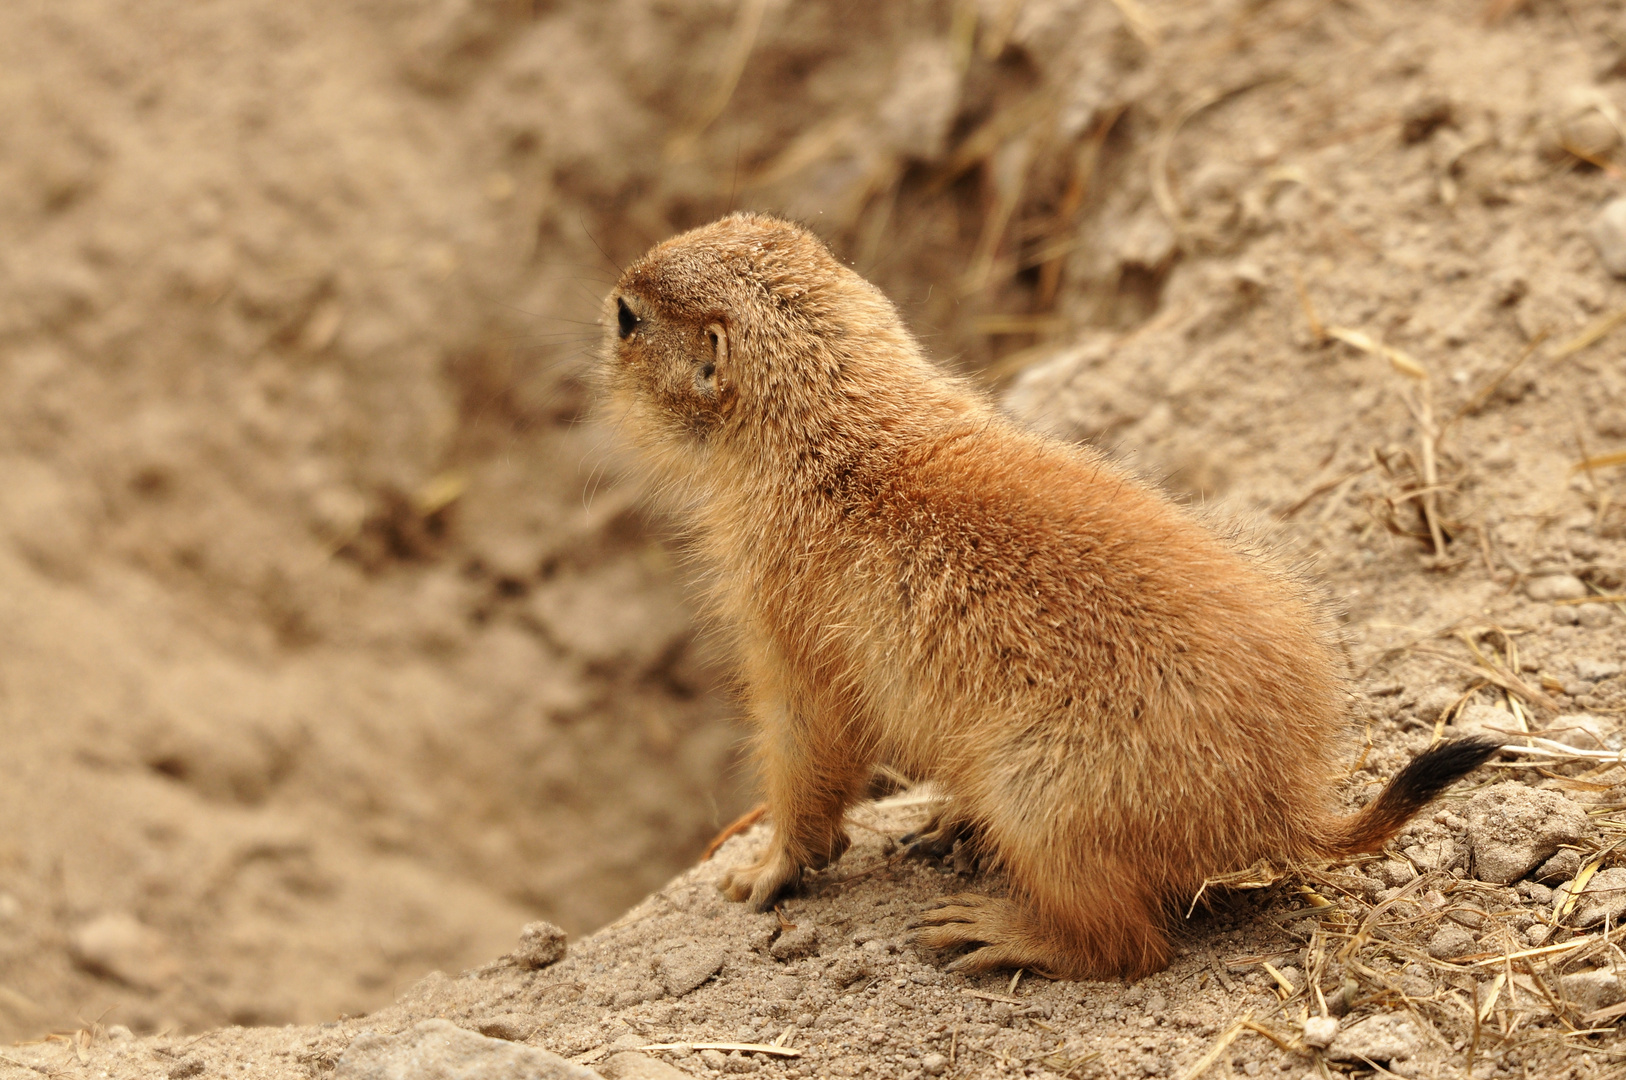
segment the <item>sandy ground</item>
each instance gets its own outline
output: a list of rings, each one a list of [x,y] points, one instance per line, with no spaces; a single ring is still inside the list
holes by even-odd
[[[1626,7],[1619,3],[979,3],[250,3],[142,11],[82,1],[0,9],[0,302],[4,485],[0,485],[0,1039],[0,1074],[322,1076],[362,1030],[395,1031],[434,1015],[602,1066],[635,1045],[779,1040],[805,1056],[653,1051],[684,1071],[849,1075],[1326,1075],[1606,1075],[1619,1066],[1612,891],[1626,773],[1607,761],[1511,756],[1476,776],[1372,864],[1302,872],[1193,916],[1179,961],[1139,986],[958,979],[906,943],[908,914],[945,888],[994,887],[889,851],[919,806],[864,812],[860,844],[779,917],[750,915],[712,895],[707,863],[541,972],[490,962],[537,916],[581,936],[662,884],[749,800],[720,659],[692,625],[678,571],[586,412],[596,303],[616,266],[662,235],[742,205],[805,219],[891,293],[936,357],[982,378],[1030,423],[1099,443],[1307,561],[1344,615],[1352,675],[1352,802],[1441,732],[1548,728],[1579,750],[1619,750],[1626,615],[1595,596],[1626,592],[1626,469],[1573,466],[1626,448],[1626,284],[1608,273],[1587,230],[1625,178]],[[1330,1051],[1306,1043],[1319,1016],[1343,1017]],[[746,858],[759,834],[734,839],[719,860]]]

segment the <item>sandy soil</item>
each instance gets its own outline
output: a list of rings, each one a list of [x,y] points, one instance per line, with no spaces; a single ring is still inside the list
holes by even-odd
[[[141,11],[81,0],[0,11],[0,230],[0,379],[4,379],[0,548],[0,1039],[0,1073],[323,1075],[355,1036],[438,1015],[606,1067],[613,1049],[784,1038],[803,1058],[658,1051],[685,1072],[759,1071],[806,1075],[1325,1075],[1608,1075],[1626,1049],[1612,1029],[1618,912],[1606,916],[1626,773],[1609,762],[1507,757],[1398,840],[1390,857],[1243,891],[1193,919],[1178,963],[1139,986],[957,979],[906,943],[909,911],[959,881],[951,868],[898,862],[886,842],[919,807],[866,812],[862,843],[779,917],[749,915],[711,895],[707,863],[540,973],[507,963],[427,980],[374,1016],[427,971],[468,969],[506,951],[529,918],[591,931],[677,872],[748,799],[719,662],[695,633],[677,572],[585,409],[595,304],[615,266],[661,235],[742,205],[806,219],[891,293],[937,357],[982,377],[1031,423],[1100,443],[1308,561],[1344,614],[1355,685],[1350,799],[1357,801],[1439,732],[1550,727],[1580,749],[1619,749],[1626,633],[1619,604],[1580,601],[1626,591],[1626,469],[1572,467],[1626,447],[1626,284],[1608,274],[1586,231],[1625,178],[1626,4],[1304,3],[594,3],[238,4]],[[716,977],[687,989],[677,972],[707,947],[721,948]],[[1554,846],[1506,881],[1495,839],[1538,849]],[[1309,1047],[1307,1020],[1342,1015],[1342,1044]],[[1554,886],[1600,884],[1577,904]]]

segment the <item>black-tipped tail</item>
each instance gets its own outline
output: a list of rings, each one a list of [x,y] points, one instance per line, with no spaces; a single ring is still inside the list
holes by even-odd
[[[1440,743],[1417,756],[1390,781],[1374,801],[1357,814],[1336,823],[1325,844],[1325,855],[1346,856],[1379,850],[1418,812],[1449,786],[1481,765],[1499,750],[1501,743],[1493,739],[1475,737]]]

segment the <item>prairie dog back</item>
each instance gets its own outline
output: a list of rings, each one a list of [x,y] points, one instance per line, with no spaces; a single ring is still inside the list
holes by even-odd
[[[842,818],[880,761],[940,784],[950,797],[942,829],[969,830],[1012,879],[1011,897],[955,896],[924,915],[918,939],[935,948],[972,947],[951,965],[964,971],[1016,965],[1063,976],[1138,976],[1167,963],[1166,912],[1209,878],[1265,857],[1315,859],[1376,849],[1440,790],[1488,757],[1492,744],[1447,743],[1417,758],[1359,815],[1339,817],[1333,800],[1347,701],[1325,616],[1302,583],[1260,554],[1240,548],[1096,453],[1020,429],[964,383],[930,364],[887,299],[796,224],[739,213],[664,242],[629,267],[606,302],[605,386],[608,409],[685,528],[715,616],[732,636],[758,741],[774,838],[760,862],[733,873],[724,891],[761,908],[847,847]]]

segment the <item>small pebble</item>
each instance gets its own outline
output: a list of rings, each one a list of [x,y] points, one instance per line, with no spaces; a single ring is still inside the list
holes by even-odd
[[[1404,1014],[1384,1013],[1368,1017],[1339,1032],[1328,1049],[1328,1055],[1331,1059],[1355,1062],[1392,1062],[1413,1058],[1426,1044],[1424,1036],[1413,1020]]]
[[[1593,750],[1601,748],[1618,749],[1621,743],[1619,727],[1615,721],[1587,713],[1565,714],[1551,719],[1545,725],[1548,737],[1574,747]]]
[[[1474,876],[1479,880],[1496,884],[1512,884],[1556,853],[1561,845],[1576,845],[1597,831],[1581,806],[1558,792],[1531,788],[1509,780],[1483,789],[1470,800],[1466,813]]]
[[[1626,195],[1611,201],[1605,205],[1589,226],[1586,233],[1587,239],[1591,242],[1608,272],[1614,276],[1626,278]]]
[[[480,1024],[477,1029],[482,1035],[507,1041],[524,1042],[536,1028],[536,1023],[522,1014],[508,1013],[491,1017]]]
[[[785,961],[802,958],[816,954],[819,948],[819,936],[817,928],[813,926],[800,926],[782,934],[770,948],[770,954],[774,959]]]
[[[1584,583],[1572,574],[1558,573],[1538,576],[1528,579],[1525,584],[1525,592],[1530,599],[1538,601],[1553,601],[1563,599],[1579,599],[1589,594]]]
[[[1583,928],[1602,923],[1607,919],[1612,924],[1618,923],[1626,912],[1626,867],[1603,869],[1592,876],[1581,893],[1574,917],[1574,925]]]
[[[1542,882],[1562,882],[1573,878],[1579,870],[1581,863],[1579,851],[1573,848],[1562,848],[1551,858],[1547,860],[1532,874],[1536,880]]]
[[[536,921],[525,925],[522,929],[518,945],[509,956],[523,967],[538,969],[556,962],[564,957],[567,947],[566,934],[562,929],[548,922]]]
[[[1427,946],[1428,953],[1436,959],[1454,959],[1477,951],[1478,943],[1473,933],[1465,928],[1454,923],[1448,922],[1441,926],[1430,939]]]
[[[1600,604],[1591,604],[1578,607],[1577,620],[1580,626],[1590,629],[1596,629],[1608,625],[1613,618],[1610,608],[1606,605]]]
[[[1304,1024],[1303,1042],[1312,1048],[1321,1049],[1328,1047],[1336,1036],[1339,1028],[1339,1021],[1335,1018],[1329,1017],[1309,1017]]]
[[[1556,134],[1563,149],[1584,159],[1594,161],[1609,157],[1620,141],[1620,135],[1612,121],[1597,109],[1593,108],[1567,118],[1559,124]]]
[[[1483,735],[1498,738],[1505,738],[1510,730],[1517,731],[1519,726],[1516,718],[1508,710],[1486,705],[1468,705],[1461,710],[1452,723],[1452,730],[1464,737]]]
[[[1575,661],[1575,672],[1577,677],[1590,682],[1594,682],[1614,677],[1621,673],[1622,666],[1619,662],[1590,659],[1580,659]]]
[[[1587,1010],[1604,1008],[1626,999],[1626,987],[1612,970],[1601,969],[1571,973],[1560,976],[1557,981],[1557,987],[1560,997]]]
[[[661,957],[658,963],[659,973],[666,993],[673,997],[681,997],[697,988],[720,970],[726,958],[726,953],[722,945],[716,942],[698,942],[672,949]]]
[[[948,1060],[946,1056],[940,1053],[928,1053],[921,1060],[921,1068],[927,1075],[936,1076],[942,1075],[948,1067]]]
[[[606,1080],[690,1080],[691,1075],[662,1060],[639,1053],[626,1051],[616,1054],[595,1066],[594,1071]]]

